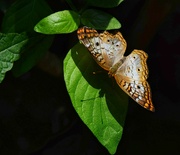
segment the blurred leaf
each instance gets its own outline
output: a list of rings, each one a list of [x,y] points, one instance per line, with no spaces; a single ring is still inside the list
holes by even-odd
[[[49,74],[56,77],[62,77],[63,75],[63,70],[62,67],[63,69],[62,65],[63,66],[62,62],[62,58],[59,58],[56,54],[49,52],[47,52],[45,56],[38,62],[38,67],[42,70],[48,74]]]
[[[32,37],[31,38],[30,36],[29,41],[25,49],[28,51],[26,51],[21,54],[21,58],[17,61],[16,61],[12,70],[15,77],[16,75],[16,77],[20,76],[25,73],[29,70],[35,65],[39,62],[39,61],[47,52],[49,48],[52,43],[54,36],[50,36],[39,35]]]
[[[5,76],[5,73],[10,70],[13,66],[13,62],[19,59],[20,55],[20,53],[22,49],[27,42],[28,41],[26,35],[22,34],[8,33],[10,34],[0,34],[0,81],[1,83]]]
[[[48,15],[52,12],[50,8],[44,0],[37,0],[39,1],[33,0],[17,0],[7,11],[3,20],[2,27],[2,31],[7,33],[10,32],[24,32],[22,31],[34,32],[33,28],[34,28],[35,25],[39,20]]]
[[[45,34],[53,34],[66,33],[70,33],[76,30],[78,27],[80,23],[79,15],[75,12],[71,10],[63,10],[65,11],[60,11],[50,15],[47,17],[43,19],[35,26],[34,30],[37,32],[39,32]]]
[[[97,71],[102,69],[97,65],[88,52],[82,45],[78,44],[72,48],[67,55],[64,61],[64,76],[67,89],[71,99],[73,105],[76,111],[82,120],[94,134],[103,146],[105,146],[111,154],[115,153],[119,142],[122,136],[124,123],[128,104],[128,97],[117,85],[113,86],[112,80],[107,75],[102,73],[94,75],[93,72]]]
[[[97,7],[110,8],[118,6],[123,0],[102,0],[104,1],[100,0],[84,0],[90,5],[92,5]]]
[[[105,30],[104,29],[108,30],[113,29],[118,29],[122,26],[121,25],[117,19],[111,15],[106,13],[105,12],[93,9],[90,9],[86,10],[86,11],[82,13],[81,20],[83,25],[87,26],[97,29]]]

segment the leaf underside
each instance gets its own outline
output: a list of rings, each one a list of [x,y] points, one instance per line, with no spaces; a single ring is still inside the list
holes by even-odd
[[[24,47],[28,40],[26,36],[27,35],[22,34],[10,33],[6,34],[0,34],[0,84],[4,78],[7,71],[11,70],[11,69],[13,66],[13,62],[19,59],[20,55],[20,51],[21,52],[23,47]]]

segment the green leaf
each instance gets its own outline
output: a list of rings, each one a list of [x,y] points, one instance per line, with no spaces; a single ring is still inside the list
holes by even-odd
[[[37,32],[39,32],[45,34],[55,34],[66,33],[70,33],[76,30],[78,27],[80,23],[79,15],[75,12],[71,10],[63,10],[65,11],[60,11],[50,15],[47,17],[43,19],[35,26],[34,30]]]
[[[27,42],[27,38],[24,34],[20,34],[10,33],[8,34],[0,34],[0,81],[1,83],[5,76],[5,73],[10,70],[13,66],[13,62],[19,59],[20,55],[20,53],[22,50],[22,49]]]
[[[85,0],[88,4],[93,6],[106,8],[110,8],[118,6],[123,0],[102,0],[104,1],[100,0]]]
[[[35,65],[39,62],[39,61],[47,52],[49,47],[51,46],[54,36],[37,35],[29,38],[28,44],[25,48],[26,50],[25,52],[21,54],[21,58],[17,61],[15,63],[13,67],[12,71],[14,75],[14,76],[18,77],[25,73],[29,70]]]
[[[86,11],[82,13],[81,20],[82,24],[86,26],[92,27],[92,28],[104,30],[104,29],[108,30],[113,29],[118,29],[122,26],[121,25],[117,19],[111,15],[106,13],[105,12],[93,9],[90,9],[86,10]]]
[[[8,9],[3,20],[2,27],[2,32],[25,32],[23,31],[30,32],[34,32],[34,30],[33,30],[35,25],[38,21],[53,12],[51,10],[50,8],[44,0],[18,0]]]
[[[52,11],[44,0],[37,0],[39,1],[31,0],[18,0],[8,9],[5,15],[3,22],[3,32],[9,33],[10,32],[23,32],[25,31],[28,35],[28,41],[24,49],[23,53],[21,53],[21,55],[20,59],[16,62],[15,63],[13,67],[13,73],[15,76],[19,76],[23,74],[29,70],[34,66],[36,65],[36,64],[48,50],[53,40],[53,36],[50,36],[39,34],[34,31],[34,27],[37,22],[41,19],[53,12]]]
[[[112,79],[109,78],[107,74],[101,73],[97,74],[93,74],[93,72],[101,70],[101,69],[96,63],[88,52],[83,45],[78,44],[72,48],[67,55],[64,61],[64,76],[67,89],[71,99],[73,105],[76,111],[82,120],[94,134],[102,145],[106,147],[111,154],[115,153],[119,142],[122,136],[123,131],[123,127],[126,115],[128,103],[128,96],[119,88],[117,84],[113,83]]]

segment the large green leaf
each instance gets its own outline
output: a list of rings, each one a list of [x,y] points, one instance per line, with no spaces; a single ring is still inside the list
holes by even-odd
[[[71,99],[73,105],[76,111],[82,120],[94,134],[103,146],[105,146],[111,154],[114,154],[117,148],[119,142],[121,138],[123,131],[123,127],[126,115],[128,99],[127,95],[118,87],[116,83],[113,83],[112,79],[109,78],[106,72],[102,73],[93,74],[93,72],[100,71],[101,69],[92,58],[88,51],[84,47],[83,45],[78,44],[72,48],[67,55],[64,61],[64,76],[66,84],[67,89]]]
[[[5,76],[5,73],[10,70],[13,66],[13,62],[19,59],[20,55],[20,53],[22,50],[22,49],[27,42],[28,40],[26,36],[27,35],[21,34],[10,33],[8,34],[0,34],[0,81],[1,83]]]
[[[65,11],[61,11],[54,13],[43,19],[34,27],[35,31],[38,32],[45,34],[54,34],[65,33],[69,33],[75,31],[78,27],[80,23],[79,15],[75,12],[71,10],[63,10]]]
[[[120,22],[114,17],[111,15],[99,10],[93,9],[89,9],[87,10],[82,13],[81,20],[82,24],[96,29],[102,29],[100,30],[107,29],[105,30],[115,29],[119,29],[121,26]]]
[[[102,0],[104,1],[100,0],[84,0],[90,5],[92,5],[98,7],[109,8],[118,6],[123,0]]]

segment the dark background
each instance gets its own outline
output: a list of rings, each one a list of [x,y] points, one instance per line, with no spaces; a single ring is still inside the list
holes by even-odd
[[[124,133],[117,151],[116,155],[170,155],[168,154],[176,155],[180,154],[180,101],[179,97],[180,91],[180,23],[180,3],[175,0],[126,0],[117,7],[110,9],[101,9],[116,17],[121,22],[122,26],[121,31],[128,44],[126,56],[134,49],[141,49],[147,52],[149,57],[147,62],[150,74],[148,80],[151,86],[152,92],[153,102],[156,109],[155,114],[144,109],[130,99],[126,122],[125,121]],[[13,77],[12,73],[8,72],[4,81],[0,86],[0,155],[66,155],[70,154],[85,155],[91,155],[108,154],[107,150],[100,144],[80,119],[73,108],[67,92],[63,78],[63,59],[70,48],[78,42],[75,32],[71,34],[56,35],[54,42],[50,49],[51,53],[49,57],[57,61],[43,60],[34,68],[22,76],[18,78]],[[61,10],[70,9],[65,1],[49,1],[48,2],[54,12]],[[44,68],[46,62],[47,67],[47,61],[51,62],[49,71]],[[6,1],[7,7],[12,1]],[[3,17],[3,12],[1,12],[1,20]]]

